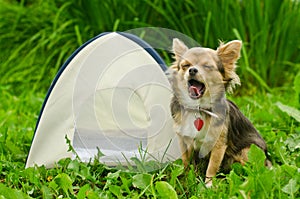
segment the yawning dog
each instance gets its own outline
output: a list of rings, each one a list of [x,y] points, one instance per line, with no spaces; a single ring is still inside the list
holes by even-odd
[[[231,92],[234,87],[240,84],[240,80],[235,71],[236,67],[235,63],[240,56],[242,42],[237,40],[232,41],[225,44],[221,43],[217,50],[200,47],[188,48],[183,42],[178,39],[173,39],[173,50],[175,57],[175,62],[169,69],[168,74],[174,93],[171,103],[171,110],[172,116],[175,122],[174,128],[178,135],[182,154],[182,159],[185,166],[187,166],[192,156],[197,157],[200,161],[208,160],[207,165],[205,182],[208,187],[212,185],[212,179],[221,168],[225,170],[229,168],[232,163],[237,162],[244,164],[248,159],[247,154],[252,143],[259,147],[266,153],[267,150],[266,143],[248,119],[242,114],[234,103],[226,98],[226,92]],[[266,165],[271,163],[266,160]]]

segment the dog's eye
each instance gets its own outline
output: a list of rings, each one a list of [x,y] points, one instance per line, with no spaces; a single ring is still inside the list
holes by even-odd
[[[210,70],[214,69],[213,68],[212,66],[207,65],[203,65],[204,68]]]
[[[186,69],[192,65],[189,63],[185,63],[180,66],[184,69]]]

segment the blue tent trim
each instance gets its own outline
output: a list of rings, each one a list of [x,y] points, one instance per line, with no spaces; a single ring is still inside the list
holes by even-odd
[[[160,56],[150,45],[140,38],[135,35],[127,33],[121,32],[119,32],[117,33],[133,41],[145,49],[155,60],[160,66],[163,71],[165,71],[167,70],[167,66],[166,65]]]

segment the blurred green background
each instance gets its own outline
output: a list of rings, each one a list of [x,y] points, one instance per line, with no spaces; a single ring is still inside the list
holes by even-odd
[[[81,44],[100,33],[108,31],[124,31],[135,28],[152,26],[172,29],[183,33],[193,38],[203,46],[217,48],[219,40],[226,41],[234,39],[242,39],[244,47],[238,70],[243,85],[239,92],[246,94],[252,94],[259,90],[264,90],[271,92],[273,88],[282,87],[290,87],[293,83],[294,79],[300,68],[300,6],[299,1],[285,0],[268,0],[264,1],[256,0],[182,0],[178,1],[168,0],[39,0],[0,0],[0,49],[1,53],[0,60],[1,65],[0,72],[0,85],[11,86],[11,89],[18,93],[25,89],[46,91],[60,66]]]

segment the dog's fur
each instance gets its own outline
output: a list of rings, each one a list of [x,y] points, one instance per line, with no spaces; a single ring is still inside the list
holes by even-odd
[[[235,64],[239,57],[242,44],[241,41],[235,40],[225,44],[221,43],[217,50],[207,48],[197,47],[189,49],[181,40],[173,39],[173,50],[175,57],[175,61],[168,71],[169,75],[169,79],[174,91],[174,95],[171,102],[171,108],[172,116],[175,122],[175,129],[178,135],[181,149],[183,161],[186,167],[195,152],[201,161],[207,160],[207,165],[205,182],[207,186],[212,186],[211,178],[214,177],[220,168],[225,171],[230,169],[230,165],[234,162],[239,162],[243,165],[247,160],[247,154],[251,144],[255,144],[265,152],[267,151],[266,143],[248,119],[242,114],[234,103],[226,98],[226,91],[230,93],[235,86],[240,84],[240,80],[235,71],[236,66]],[[201,118],[204,122],[202,129],[198,132],[193,123],[196,118]]]

